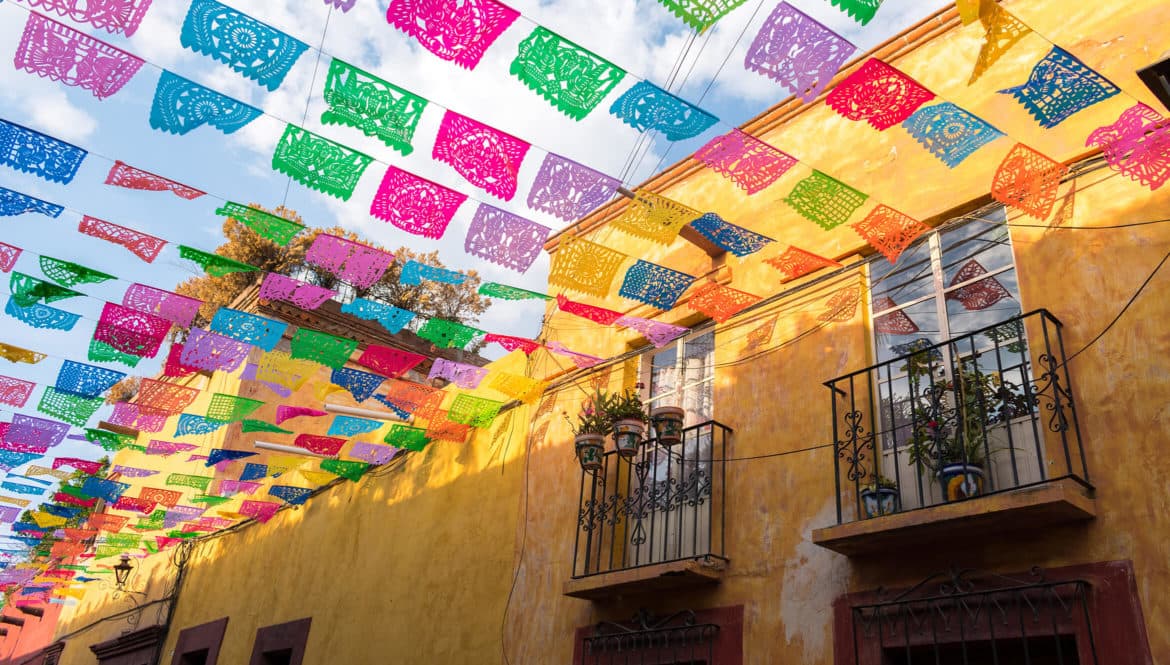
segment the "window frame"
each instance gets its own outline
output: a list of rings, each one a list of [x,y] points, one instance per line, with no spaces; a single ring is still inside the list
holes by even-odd
[[[665,405],[678,406],[687,411],[684,426],[689,427],[715,419],[714,389],[715,371],[715,332],[712,328],[690,332],[659,348],[650,348],[639,356],[638,380],[643,386],[642,397],[648,412],[657,406]],[[711,343],[709,370],[704,377],[692,382],[686,381],[686,345],[710,335]],[[671,352],[675,353],[674,370],[676,374],[676,381],[673,389],[657,396],[653,396],[653,366],[654,358]],[[687,389],[699,388],[701,385],[705,391],[711,413],[702,418],[694,417],[694,413],[685,406]],[[655,402],[665,400],[671,397],[677,397],[662,404]]]
[[[219,654],[229,620],[227,616],[214,621],[183,629],[179,634],[172,659],[171,665],[182,665],[183,656],[206,649],[207,653],[205,665],[217,665]]]
[[[712,651],[713,659],[706,665],[742,665],[743,661],[744,608],[743,604],[724,607],[694,610],[695,624],[711,624],[719,627],[718,633],[713,643]],[[573,665],[592,665],[592,661],[586,660],[585,645],[587,639],[593,636],[598,624],[577,627],[574,634]],[[639,654],[635,652],[623,652],[623,664],[628,663],[633,665],[637,662],[628,658]],[[658,614],[669,615],[669,610]],[[642,656],[654,655],[643,653]]]
[[[264,665],[264,657],[266,653],[287,649],[291,650],[289,665],[302,665],[307,644],[312,618],[308,617],[280,624],[270,625],[257,629],[249,665]]]
[[[1099,664],[1122,665],[1147,665],[1153,661],[1136,582],[1132,561],[1124,560],[1092,563],[1044,569],[1044,578],[1049,582],[1088,582],[1087,609],[1091,623],[1091,638]],[[881,664],[880,643],[877,637],[855,644],[854,607],[869,605],[903,593],[906,589],[883,590],[879,589],[842,594],[833,602],[833,665],[877,665]],[[1073,635],[1080,644],[1087,644],[1089,636],[1081,624]],[[1005,577],[1025,578],[1029,573],[1012,573]]]

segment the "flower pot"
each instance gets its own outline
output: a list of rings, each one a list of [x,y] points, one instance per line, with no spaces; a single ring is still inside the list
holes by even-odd
[[[602,468],[605,436],[600,434],[580,434],[575,439],[575,448],[579,463],[582,469],[586,471],[595,471]]]
[[[644,438],[646,425],[643,421],[636,419],[623,419],[613,422],[613,437],[616,453],[627,459],[635,456]]]
[[[942,488],[944,499],[949,502],[973,497],[982,494],[984,485],[984,471],[981,465],[970,463],[957,462],[943,465],[937,474]]]
[[[867,519],[898,512],[900,508],[900,496],[897,489],[888,487],[864,488],[860,493],[863,508]]]
[[[659,442],[664,445],[673,445],[682,441],[683,424],[685,419],[685,410],[679,407],[671,406],[658,406],[651,411],[651,418]]]

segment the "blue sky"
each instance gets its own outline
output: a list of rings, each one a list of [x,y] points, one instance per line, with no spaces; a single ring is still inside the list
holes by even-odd
[[[0,117],[70,141],[92,151],[71,185],[59,185],[0,167],[0,185],[69,207],[58,221],[35,215],[0,219],[0,240],[26,249],[16,269],[39,276],[35,255],[42,254],[76,262],[119,276],[120,281],[77,288],[95,297],[59,302],[61,308],[87,316],[72,332],[34,330],[10,319],[0,327],[0,341],[37,349],[54,356],[36,366],[0,363],[0,374],[52,384],[62,357],[83,361],[103,299],[118,302],[130,281],[168,289],[197,272],[170,245],[153,264],[146,264],[119,247],[77,233],[78,211],[211,252],[221,241],[221,219],[213,214],[223,198],[273,207],[283,202],[299,211],[309,226],[341,225],[391,249],[404,244],[420,251],[438,250],[447,267],[478,270],[485,279],[546,291],[547,255],[522,275],[486,263],[463,252],[463,238],[476,205],[466,202],[441,240],[422,239],[368,216],[369,203],[386,167],[373,163],[347,203],[307,189],[270,169],[272,151],[287,121],[302,124],[309,129],[425,177],[557,229],[564,223],[526,208],[527,186],[547,149],[615,176],[620,174],[640,135],[604,111],[632,81],[627,79],[588,117],[579,123],[561,114],[507,73],[517,45],[538,23],[592,50],[639,77],[664,86],[682,54],[681,74],[672,91],[694,102],[710,87],[700,105],[724,121],[702,137],[673,146],[664,166],[685,157],[712,136],[746,120],[788,96],[782,86],[742,68],[746,48],[777,0],[750,0],[699,37],[654,0],[512,0],[509,4],[524,15],[491,47],[473,72],[433,57],[384,21],[386,0],[359,0],[349,13],[333,12],[319,0],[229,0],[225,3],[315,46],[324,38],[320,68],[314,48],[303,55],[278,90],[270,92],[211,59],[181,47],[178,37],[188,0],[154,0],[141,28],[129,39],[80,24],[69,24],[149,61],[118,94],[101,102],[88,93],[0,65]],[[429,148],[443,113],[429,108],[416,134],[414,153],[406,158],[350,128],[320,125],[323,80],[333,55],[429,99],[534,143],[521,172],[521,187],[511,204],[503,204],[467,183],[446,165],[431,161]],[[232,136],[206,126],[180,137],[151,129],[147,120],[160,66],[270,112]],[[887,0],[873,21],[863,29],[824,0],[789,1],[866,50],[949,3],[945,0]],[[102,185],[114,158],[214,194],[189,202],[169,194],[128,190]],[[497,301],[478,324],[489,331],[531,337],[538,333],[542,304]],[[9,63],[27,19],[26,4],[0,3],[0,55]],[[654,171],[669,144],[657,140],[624,181],[633,185]],[[53,454],[95,458],[100,451],[90,445],[55,448]],[[137,370],[117,369],[152,375],[158,362],[146,361]],[[35,415],[36,391],[27,412]]]

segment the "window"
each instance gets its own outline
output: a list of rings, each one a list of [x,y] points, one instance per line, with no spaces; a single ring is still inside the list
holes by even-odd
[[[1143,665],[1152,661],[1131,562],[1113,561],[1003,575],[957,568],[930,577],[902,593],[878,590],[846,594],[834,604],[835,643],[843,648],[834,649],[834,665],[934,665],[938,663],[965,663],[969,665],[1027,663],[1034,665]]]
[[[871,305],[876,361],[882,362],[907,354],[916,345],[936,344],[1022,314],[1011,244],[1002,207],[984,218],[941,233],[936,233],[905,251],[894,266],[884,261],[875,262],[870,269]]]
[[[311,624],[311,617],[287,623],[260,628],[257,633],[249,665],[302,665],[309,631]]]
[[[217,665],[219,652],[229,619],[225,617],[220,619],[182,630],[179,635],[171,665]]]
[[[731,607],[695,611],[685,610],[665,616],[656,616],[642,610],[631,621],[619,622],[604,621],[577,629],[573,665],[740,665],[743,661],[743,605]]]
[[[874,353],[879,365],[874,369],[882,452],[878,465],[884,478],[897,482],[901,509],[916,508],[997,488],[1018,487],[1043,480],[1043,453],[1029,387],[1033,379],[1024,326],[1018,284],[1004,210],[1001,206],[985,217],[928,237],[904,252],[895,266],[881,260],[869,269]],[[929,479],[929,463],[914,456],[923,450],[924,427],[935,423],[941,440],[955,440],[945,456],[958,457],[960,444],[970,449],[962,455],[962,487],[947,489]],[[963,337],[1010,319],[1014,321],[981,334]],[[935,348],[905,361],[895,360],[931,347]],[[934,462],[937,472],[948,462]],[[930,395],[940,395],[936,405]]]
[[[689,335],[663,348],[642,356],[641,379],[647,390],[647,404],[650,409],[659,406],[681,406],[687,413],[685,425],[689,427],[713,419],[714,339],[713,331]]]

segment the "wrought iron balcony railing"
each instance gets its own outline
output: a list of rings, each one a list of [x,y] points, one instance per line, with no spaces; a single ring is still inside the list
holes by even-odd
[[[652,438],[643,442],[634,456],[627,459],[613,451],[605,453],[602,468],[594,472],[582,471],[573,567],[574,578],[688,559],[716,559],[724,561],[725,466],[726,448],[731,430],[718,422],[709,421],[683,430],[682,442],[667,446]]]
[[[1039,310],[933,345],[928,342],[909,346],[905,355],[828,381],[833,408],[834,466],[838,524],[1070,478],[1088,487],[1088,474],[1066,362],[1060,322],[1046,310]]]

